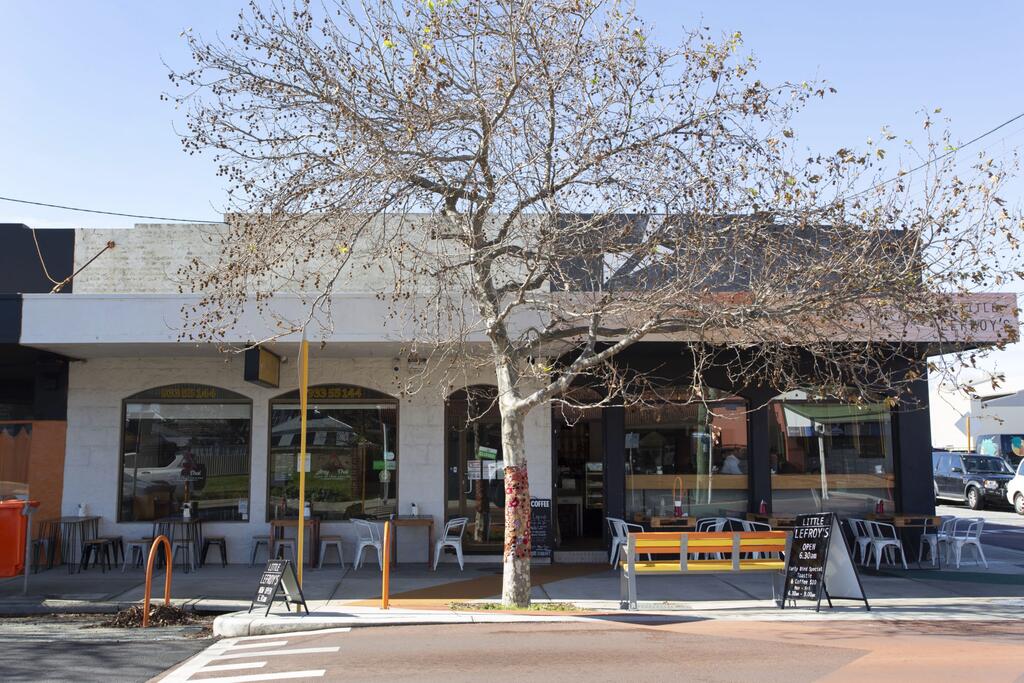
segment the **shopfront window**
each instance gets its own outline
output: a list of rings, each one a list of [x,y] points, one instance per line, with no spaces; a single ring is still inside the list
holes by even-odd
[[[809,400],[804,392],[790,392],[771,403],[770,462],[772,473],[772,510],[777,514],[795,514],[831,511],[843,514],[860,514],[873,512],[880,500],[888,511],[894,511],[894,476],[890,410],[883,403],[851,404],[830,400]]]
[[[500,417],[495,401],[496,388],[487,386],[476,386],[452,393],[446,404],[446,472],[447,518],[466,517],[468,522],[463,542],[468,551],[501,552],[504,544],[504,514],[505,492]]]
[[[198,518],[214,521],[240,521],[248,519],[249,507],[251,444],[251,404],[244,396],[221,389],[200,385],[176,384],[145,391],[125,400],[121,456],[120,521],[149,521],[181,513],[184,504],[190,503]]]
[[[673,489],[682,489],[682,511],[690,516],[742,516],[748,508],[748,438],[746,404],[742,398],[716,393],[706,400],[694,399],[685,404],[686,397],[678,397],[671,402],[625,408],[626,514],[629,519],[646,521],[654,517],[674,516]]]
[[[306,499],[310,504],[311,514],[322,520],[341,520],[366,517],[383,518],[397,511],[398,462],[397,403],[386,395],[360,387],[344,385],[326,385],[309,388],[306,434],[310,465],[306,477]],[[296,391],[271,403],[270,435],[268,519],[297,517],[299,493],[298,457],[300,444],[301,413]]]

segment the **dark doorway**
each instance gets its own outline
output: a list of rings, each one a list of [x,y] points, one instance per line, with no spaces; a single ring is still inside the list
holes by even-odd
[[[557,404],[552,409],[552,420],[556,442],[556,462],[554,487],[556,503],[559,548],[563,550],[595,550],[604,548],[605,506],[606,495],[601,414],[601,408],[579,408]]]

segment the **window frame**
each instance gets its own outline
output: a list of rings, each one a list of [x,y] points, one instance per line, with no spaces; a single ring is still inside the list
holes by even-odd
[[[150,387],[121,399],[121,405],[118,444],[118,473],[116,495],[116,523],[153,524],[154,520],[126,520],[122,518],[122,495],[124,480],[125,435],[127,424],[127,404],[146,402],[168,404],[216,405],[228,404],[249,406],[248,450],[249,454],[249,479],[246,491],[249,504],[249,519],[214,520],[209,523],[240,524],[247,524],[252,520],[253,428],[254,402],[252,398],[238,392],[218,386],[191,382],[183,382]],[[205,388],[225,393],[225,398],[196,399],[182,398],[148,398],[144,395],[166,388],[185,385]]]

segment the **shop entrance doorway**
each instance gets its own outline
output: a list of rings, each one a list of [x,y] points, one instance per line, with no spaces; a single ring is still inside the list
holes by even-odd
[[[601,412],[600,408],[583,409],[556,405],[552,410],[556,451],[556,464],[554,485],[557,515],[557,542],[561,551],[603,550],[605,546],[605,501],[606,497]]]

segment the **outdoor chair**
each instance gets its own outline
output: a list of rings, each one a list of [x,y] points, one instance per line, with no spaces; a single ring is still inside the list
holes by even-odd
[[[941,565],[940,548],[946,541],[956,518],[952,516],[942,516],[940,526],[932,531],[927,530],[921,534],[919,544],[918,562],[922,562],[925,546],[928,547],[933,566]]]
[[[436,570],[442,550],[446,547],[454,548],[460,568],[460,571],[464,570],[464,563],[462,545],[462,538],[468,522],[468,518],[464,517],[459,517],[448,520],[441,538],[435,544],[433,570]]]
[[[608,517],[607,520],[611,533],[610,565],[615,566],[620,553],[621,547],[627,543],[630,530],[642,532],[644,531],[643,527],[639,524],[629,523],[619,518]],[[650,560],[650,554],[646,557]]]
[[[856,562],[859,554],[861,564],[866,566],[868,557],[868,549],[872,539],[865,520],[857,518],[849,518],[848,521],[854,541],[853,561]]]
[[[903,569],[908,569],[902,545],[895,528],[892,524],[870,521],[866,521],[871,538],[870,545],[870,553],[874,555],[876,564],[876,570],[880,569],[883,553],[887,557],[890,564],[895,565],[895,551],[898,550]]]
[[[960,567],[962,552],[965,547],[973,547],[976,555],[975,563],[979,564],[978,559],[988,568],[987,561],[982,550],[980,539],[985,520],[981,518],[960,518],[955,520],[950,533],[944,542],[950,545],[958,570]]]
[[[366,520],[358,519],[352,520],[355,525],[357,533],[357,549],[355,558],[353,564],[353,569],[357,571],[360,567],[365,549],[371,547],[376,549],[379,567],[383,572],[383,543],[379,528],[374,524]]]
[[[39,554],[41,550],[43,554],[43,560],[49,564],[50,552],[50,539],[46,537],[32,538],[32,569],[33,573],[37,572],[42,562],[39,561]]]
[[[205,566],[208,553],[211,547],[217,547],[223,567],[227,567],[226,537],[221,536],[206,536],[203,541],[201,556],[200,561],[200,566]]]
[[[111,561],[111,556],[113,552],[113,544],[111,540],[107,538],[95,538],[84,541],[82,549],[80,569],[83,571],[87,569],[91,558],[94,565],[99,564],[103,573],[108,569],[112,568]]]
[[[343,558],[342,536],[320,536],[320,543],[318,569],[322,569],[327,551],[330,547],[334,547],[337,552],[340,565],[343,570],[345,566]]]
[[[254,535],[251,540],[250,549],[250,562],[249,566],[252,567],[255,565],[256,559],[260,546],[264,546],[267,550],[269,560],[269,553],[270,535]]]

